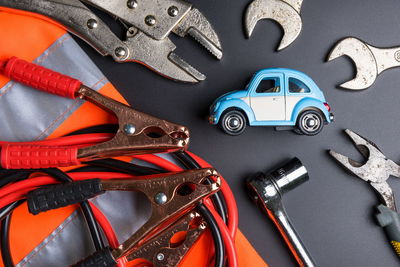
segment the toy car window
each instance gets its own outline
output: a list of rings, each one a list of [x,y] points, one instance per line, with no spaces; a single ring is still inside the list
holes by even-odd
[[[289,92],[292,93],[309,93],[311,92],[310,88],[301,81],[295,78],[289,78]]]
[[[256,93],[278,93],[280,92],[280,88],[279,79],[277,78],[266,78],[262,80],[261,80],[256,90]]]

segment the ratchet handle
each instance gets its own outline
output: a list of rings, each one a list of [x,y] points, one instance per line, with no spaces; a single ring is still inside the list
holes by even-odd
[[[378,213],[375,215],[376,217],[379,225],[384,229],[388,239],[396,254],[396,255],[400,257],[400,214],[392,210],[386,206],[384,205],[380,205],[377,207]]]
[[[79,165],[80,163],[77,157],[78,148],[74,147],[52,146],[46,146],[26,144],[4,144],[1,148],[1,157],[0,162],[2,167],[6,169],[35,169],[57,167],[65,167]]]
[[[29,212],[35,215],[42,212],[67,206],[81,202],[87,200],[96,196],[100,194],[104,193],[101,184],[100,179],[90,179],[86,180],[67,183],[46,186],[32,191],[28,194],[27,199],[28,206]]]
[[[7,62],[0,63],[1,69],[5,76],[11,79],[39,90],[64,97],[75,99],[77,90],[82,86],[82,82],[78,80],[35,64],[12,56]]]
[[[98,251],[97,251],[93,254],[79,262],[72,266],[75,267],[99,267],[97,266],[106,267],[113,267],[117,265],[117,262],[113,259],[111,248],[108,247],[102,250]]]

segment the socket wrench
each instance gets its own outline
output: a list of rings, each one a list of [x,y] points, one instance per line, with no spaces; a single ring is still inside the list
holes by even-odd
[[[300,266],[311,267],[315,266],[315,263],[296,232],[287,214],[281,201],[283,194],[295,188],[305,182],[309,179],[308,173],[305,167],[298,158],[293,158],[293,159],[281,167],[266,175],[260,172],[247,180],[246,184],[251,197],[261,209],[261,210],[267,214],[274,223],[278,229],[292,253],[296,260]]]

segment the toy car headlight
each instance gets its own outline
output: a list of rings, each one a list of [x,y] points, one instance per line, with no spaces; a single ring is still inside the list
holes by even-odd
[[[217,105],[213,104],[211,105],[209,111],[210,109],[210,113],[213,113],[215,109],[215,106]]]
[[[220,102],[218,101],[214,103],[213,103],[210,108],[210,112],[216,112],[220,105]]]

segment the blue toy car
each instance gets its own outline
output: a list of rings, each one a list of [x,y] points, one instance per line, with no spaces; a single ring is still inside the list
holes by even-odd
[[[297,134],[316,135],[321,131],[324,125],[333,121],[334,117],[330,110],[331,109],[322,92],[311,78],[305,74],[295,70],[283,68],[271,68],[258,71],[247,85],[245,90],[235,91],[225,94],[220,97],[214,102],[210,108],[210,115],[209,120],[211,124],[219,124],[223,131],[230,135],[238,135],[244,132],[247,125],[254,126],[275,126],[275,130],[280,130],[293,129]]]

